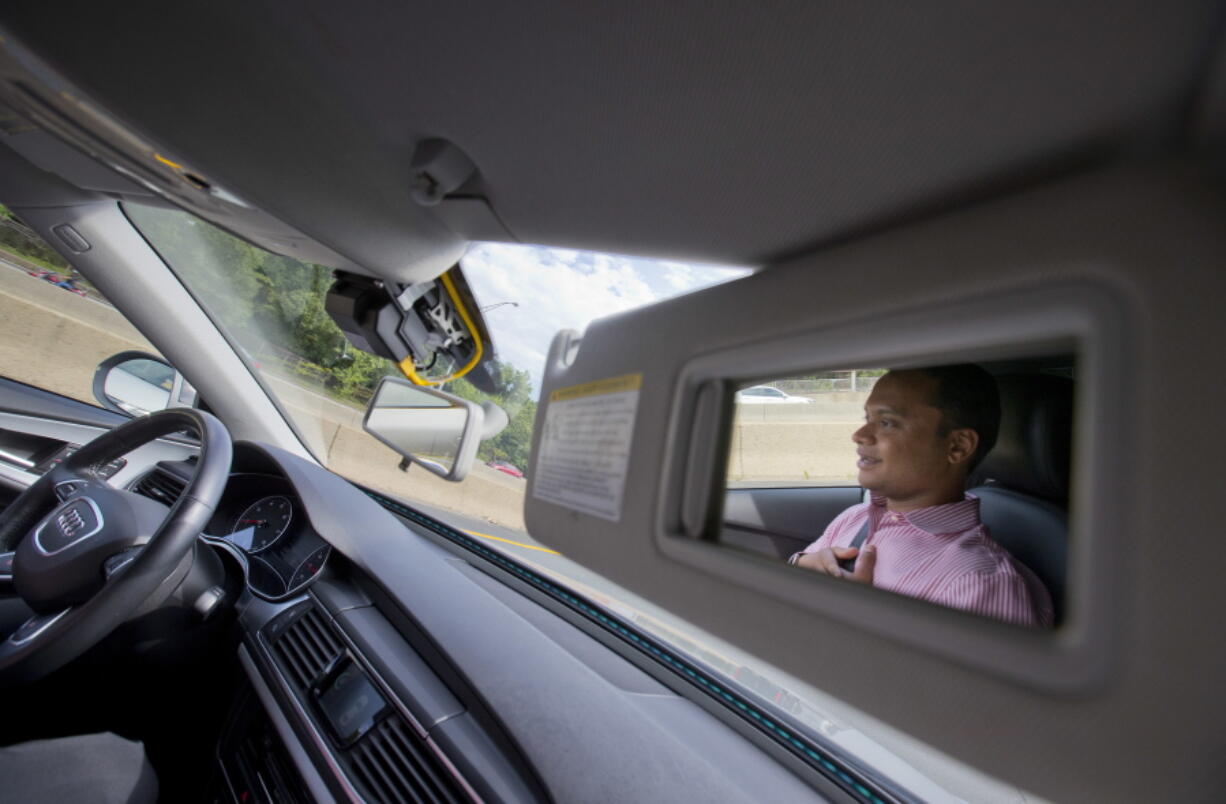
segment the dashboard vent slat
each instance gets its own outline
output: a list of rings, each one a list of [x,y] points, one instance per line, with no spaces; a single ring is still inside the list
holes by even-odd
[[[373,749],[366,745],[362,745],[356,749],[354,757],[354,765],[362,780],[373,793],[376,801],[400,801],[407,800],[396,792],[410,790],[410,786],[406,784],[398,784],[389,776],[387,764],[373,757]]]
[[[370,745],[370,759],[379,762],[388,775],[395,777],[394,783],[401,789],[420,790],[426,793],[431,801],[441,801],[431,794],[431,787],[416,771],[411,757],[406,757],[400,754],[392,755],[390,742],[373,741]]]
[[[312,607],[296,618],[275,641],[274,648],[277,657],[288,671],[299,690],[305,690],[341,652],[340,642],[321,614]]]
[[[317,663],[303,656],[298,645],[294,644],[294,640],[284,639],[278,643],[278,652],[284,664],[290,671],[293,677],[292,679],[299,688],[304,689],[308,686],[315,676],[311,670]]]
[[[303,662],[312,672],[317,674],[328,664],[328,657],[325,651],[321,650],[310,637],[308,628],[304,627],[297,630],[288,641],[291,648],[296,651]]]
[[[154,469],[139,479],[132,485],[131,490],[136,493],[167,505],[173,505],[182,493],[186,485],[184,481],[158,470]]]
[[[470,796],[445,763],[397,711],[393,710],[354,744],[339,751],[338,756],[347,773],[364,791],[363,798],[373,802],[426,802],[430,804],[448,804],[472,801]],[[305,603],[285,612],[269,626],[271,653],[289,683],[304,701],[309,700],[310,687],[337,658],[347,650],[329,618],[312,603]]]
[[[384,801],[438,802],[442,804],[467,801],[468,797],[459,789],[456,782],[441,766],[429,747],[408,731],[407,727],[399,717],[393,716],[383,720],[358,743],[351,752],[351,761],[354,769],[361,780],[368,788],[373,800]]]
[[[315,618],[310,628],[304,628],[302,632],[306,639],[307,646],[315,653],[325,658],[326,663],[340,651],[340,647],[334,640],[326,638],[331,636],[330,632],[326,630],[324,624],[320,620],[320,616],[315,610],[311,610],[306,616]]]
[[[407,734],[403,721],[397,719],[386,721],[389,738],[386,742],[386,748],[395,753],[402,766],[411,771],[423,786],[430,784],[440,789],[446,789],[451,783],[450,777],[439,773],[438,768],[432,756],[424,755],[415,735]]]

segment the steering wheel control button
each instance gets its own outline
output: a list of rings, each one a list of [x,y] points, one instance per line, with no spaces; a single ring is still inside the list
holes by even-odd
[[[11,576],[12,572],[15,553],[13,552],[8,552],[4,553],[0,553],[0,575],[7,575]]]
[[[69,480],[56,484],[55,489],[56,496],[62,501],[66,501],[83,493],[89,484],[83,480]]]
[[[97,533],[102,529],[103,519],[101,512],[95,502],[88,497],[78,497],[62,506],[51,514],[35,532],[35,545],[42,554],[49,556],[57,554]]]
[[[140,552],[140,548],[131,549],[111,556],[104,561],[104,573],[109,580],[114,574],[122,569],[132,562]]]
[[[126,459],[121,458],[117,458],[109,462],[98,466],[97,471],[98,476],[103,479],[109,479],[123,469],[127,464]]]

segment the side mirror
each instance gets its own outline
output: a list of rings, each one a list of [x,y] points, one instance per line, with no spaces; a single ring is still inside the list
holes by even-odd
[[[141,351],[125,351],[109,357],[97,367],[93,380],[93,394],[102,406],[111,411],[134,417],[173,407],[194,406],[197,393],[173,367],[160,358]]]
[[[490,403],[478,404],[433,388],[418,386],[399,378],[387,377],[382,380],[368,406],[362,428],[398,453],[444,479],[458,482],[465,478],[473,462],[479,442],[497,433],[508,421],[505,412]]]

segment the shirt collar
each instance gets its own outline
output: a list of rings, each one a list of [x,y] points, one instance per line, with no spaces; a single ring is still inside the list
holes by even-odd
[[[978,526],[981,522],[979,513],[980,501],[976,496],[965,492],[963,501],[927,507],[906,512],[902,516],[908,523],[933,535],[937,535],[962,532]],[[882,510],[878,512],[878,519],[886,508],[886,498],[874,491],[870,491],[870,501],[873,506]]]

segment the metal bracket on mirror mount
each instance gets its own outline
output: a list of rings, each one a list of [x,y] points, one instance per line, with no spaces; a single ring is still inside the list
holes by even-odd
[[[384,377],[372,398],[363,420],[363,428],[381,442],[405,458],[399,464],[401,471],[407,471],[408,460],[447,480],[458,482],[464,479],[472,465],[480,441],[497,435],[508,423],[507,413],[491,402],[476,403],[436,389],[418,386],[400,378]]]

